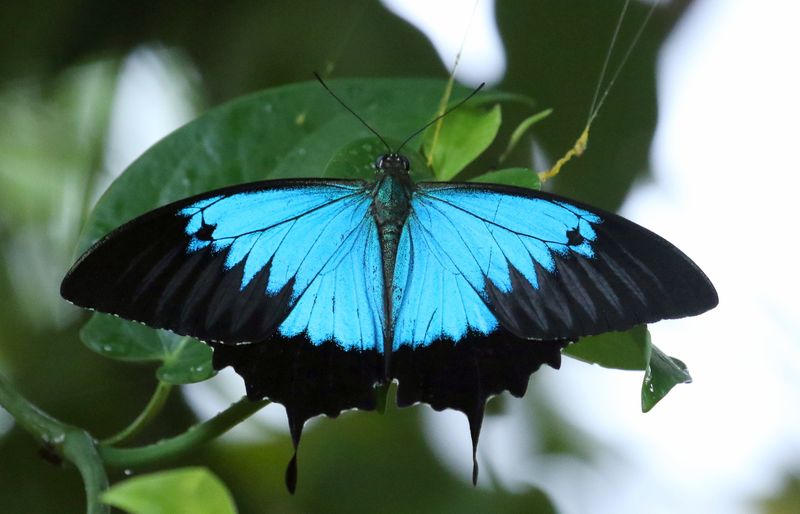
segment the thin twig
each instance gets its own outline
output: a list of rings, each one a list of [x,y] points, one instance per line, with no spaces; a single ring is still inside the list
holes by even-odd
[[[163,407],[172,389],[172,385],[164,382],[159,381],[158,385],[151,398],[146,406],[133,422],[115,435],[102,440],[103,445],[111,446],[120,444],[130,439],[136,435],[156,417]]]
[[[101,458],[106,465],[125,468],[153,464],[182,455],[223,434],[271,402],[264,400],[255,402],[243,398],[207,421],[194,426],[177,436],[146,446],[130,448],[118,448],[105,445],[100,445],[98,449]]]

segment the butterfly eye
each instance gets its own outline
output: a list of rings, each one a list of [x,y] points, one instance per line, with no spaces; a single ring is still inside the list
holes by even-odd
[[[380,155],[376,160],[374,164],[375,168],[379,170],[383,169],[384,165],[384,160],[385,162],[386,156],[384,155]]]
[[[404,171],[408,172],[410,169],[410,165],[409,161],[406,157],[401,155],[399,158],[401,164]]]

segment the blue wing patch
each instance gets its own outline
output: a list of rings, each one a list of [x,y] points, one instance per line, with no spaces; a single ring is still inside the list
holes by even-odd
[[[593,226],[602,222],[599,216],[564,202],[506,194],[455,185],[440,185],[420,188],[416,197],[415,212],[428,223],[448,228],[443,235],[448,238],[448,253],[455,258],[458,266],[476,288],[482,289],[483,277],[487,277],[502,291],[510,291],[509,264],[515,266],[535,287],[537,282],[534,261],[550,272],[555,270],[554,254],[564,255],[571,252],[590,258],[594,256],[592,245],[597,236]]]
[[[475,287],[452,259],[451,252],[457,252],[460,248],[447,245],[452,241],[446,237],[436,237],[432,231],[436,226],[421,208],[418,212],[414,207],[401,234],[397,255],[394,278],[393,302],[394,337],[392,348],[396,351],[401,345],[426,346],[439,339],[462,340],[470,330],[487,336],[497,328],[497,321]],[[438,227],[437,235],[442,236],[450,227]]]
[[[338,223],[349,228],[353,220],[362,219],[333,252],[302,294],[288,317],[279,328],[282,335],[289,337],[305,333],[314,345],[332,339],[346,349],[375,349],[383,353],[383,283],[382,264],[377,228],[371,216],[360,208],[341,212],[338,218]]]
[[[393,290],[395,329],[393,347],[426,345],[441,337],[457,342],[470,332],[487,335],[495,330],[498,322],[487,287],[490,283],[493,291],[506,294],[512,293],[515,273],[521,275],[534,289],[538,288],[541,271],[556,272],[556,258],[574,254],[590,259],[595,256],[593,245],[597,237],[595,227],[603,221],[598,215],[562,201],[519,196],[457,184],[420,184],[411,201],[411,213],[400,239]]]
[[[491,335],[491,318],[519,338],[543,340],[574,340],[582,336],[627,329],[639,324],[697,314],[717,304],[716,294],[707,278],[685,254],[655,234],[619,216],[542,192],[494,184],[420,183],[413,193],[407,226],[401,240],[394,280],[396,331],[393,345],[426,345],[438,337],[457,342],[466,334]],[[420,253],[420,241],[424,241],[429,255]],[[441,312],[449,319],[437,325]],[[415,303],[412,296],[421,295],[422,301]],[[438,272],[451,278],[434,278]],[[440,272],[426,271],[439,266]]]
[[[304,333],[314,345],[332,340],[345,349],[382,348],[383,326],[381,255],[376,225],[369,211],[371,199],[358,184],[319,184],[313,185],[260,190],[204,198],[178,211],[179,216],[186,218],[185,233],[191,238],[185,250],[190,254],[204,250],[225,255],[224,268],[229,274],[237,266],[242,268],[239,289],[244,291],[259,273],[268,268],[268,279],[263,294],[274,296],[290,285],[292,294],[286,307],[290,314],[279,326],[280,334],[290,338]]]

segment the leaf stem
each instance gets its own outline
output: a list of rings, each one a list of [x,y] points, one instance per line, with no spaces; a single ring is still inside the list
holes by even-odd
[[[539,112],[523,120],[512,133],[509,139],[508,145],[498,159],[498,165],[501,165],[515,147],[527,130],[535,124],[547,117],[554,111],[550,108]]]
[[[268,400],[253,402],[243,398],[212,418],[202,423],[195,425],[180,435],[146,446],[131,448],[117,448],[101,444],[98,449],[100,457],[106,465],[116,467],[136,467],[156,463],[182,455],[219,436],[270,403]]]
[[[165,382],[159,381],[158,385],[148,403],[142,411],[132,423],[116,434],[101,441],[101,445],[112,446],[125,442],[135,436],[157,416],[163,407],[172,389],[172,385]]]
[[[108,481],[102,461],[97,452],[95,440],[84,430],[64,423],[48,415],[18,393],[4,376],[0,374],[0,405],[12,415],[18,425],[58,455],[76,466],[83,479],[87,498],[87,514],[106,514],[110,512],[109,507],[100,502],[99,493],[108,487]]]

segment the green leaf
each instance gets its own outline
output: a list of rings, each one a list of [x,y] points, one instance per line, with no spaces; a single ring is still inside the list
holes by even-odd
[[[531,109],[536,106],[536,101],[526,95],[517,93],[505,92],[496,90],[486,91],[485,90],[468,101],[471,107],[491,105],[498,103],[502,103],[506,104],[515,103],[520,104]],[[454,101],[460,101],[460,97],[450,96]]]
[[[349,144],[375,136],[352,115],[343,108],[315,81],[274,88],[243,97],[217,107],[177,130],[149,149],[114,182],[98,201],[81,235],[78,250],[83,251],[102,236],[130,219],[169,202],[224,186],[259,180],[298,177],[321,177],[336,152]],[[401,141],[428,122],[434,116],[446,83],[442,80],[418,79],[355,79],[351,80],[330,80],[329,85],[352,109],[363,117],[387,139]],[[481,101],[517,99],[515,95],[492,91],[480,94]],[[385,151],[384,146],[375,144],[376,153],[366,161],[370,165]],[[458,86],[452,94],[465,96],[470,91]]]
[[[576,343],[565,348],[562,353],[580,360],[610,368],[628,370],[645,370],[641,394],[642,412],[649,412],[676,384],[692,382],[685,363],[676,358],[669,357],[652,344],[646,325],[641,325],[625,332],[613,332],[582,338]]]
[[[163,330],[155,330],[141,324],[120,319],[107,314],[95,313],[90,320],[80,331],[80,336],[85,345],[99,354],[114,359],[128,361],[159,361],[163,364],[157,369],[157,375],[160,380],[172,384],[192,383],[207,379],[214,375],[211,363],[212,350],[206,344],[191,338],[182,336]]]
[[[499,156],[498,161],[502,164],[508,155],[516,146],[526,132],[535,124],[549,116],[553,111],[553,109],[547,109],[531,116],[522,121],[512,133],[510,137],[508,145],[505,151]]]
[[[423,143],[425,154],[432,157],[432,164],[437,180],[447,181],[453,178],[469,164],[485,151],[494,140],[501,124],[501,111],[499,105],[495,105],[493,109],[487,110],[471,107],[463,107],[450,113],[444,120],[437,138],[436,133],[436,124],[426,131]],[[434,138],[437,142],[434,148]]]
[[[610,332],[594,336],[580,338],[579,341],[565,348],[562,353],[586,362],[599,365],[607,368],[627,370],[645,370],[648,366],[651,345],[650,338],[646,325],[641,325],[624,332]]]
[[[206,468],[198,467],[185,468],[143,475],[127,479],[112,486],[101,495],[101,499],[104,503],[133,514],[233,514],[237,512],[232,496],[224,483]]]
[[[491,183],[509,185],[537,190],[539,190],[541,185],[537,173],[530,169],[526,168],[508,168],[482,174],[474,178],[469,180],[469,182],[487,183]]]
[[[683,383],[690,383],[692,380],[686,365],[681,360],[668,356],[653,345],[642,387],[642,411],[647,412],[653,408],[675,385]]]

